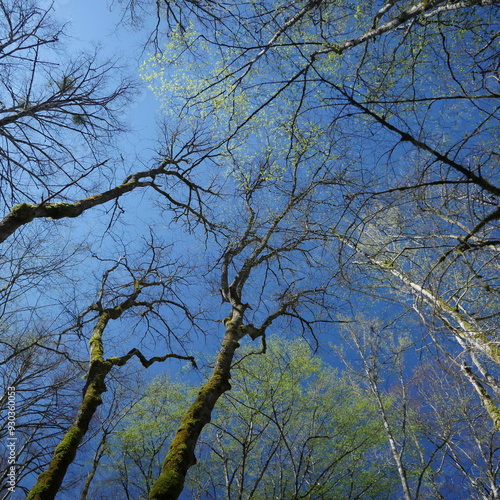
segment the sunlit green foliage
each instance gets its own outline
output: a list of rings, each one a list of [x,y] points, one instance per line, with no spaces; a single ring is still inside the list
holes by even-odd
[[[394,471],[387,453],[385,437],[374,405],[369,402],[358,387],[321,361],[304,341],[287,341],[273,336],[269,341],[267,354],[252,354],[248,348],[242,354],[243,359],[234,367],[232,390],[223,399],[198,449],[198,464],[188,476],[188,487],[194,498],[219,498],[225,494],[229,498],[354,498],[363,492],[363,498],[390,498],[396,489]],[[194,395],[194,389],[187,391],[185,385],[160,376],[148,387],[143,398],[123,420],[123,429],[115,433],[109,448],[108,466],[111,470],[106,486],[124,484],[135,499],[145,495],[150,486],[151,477],[158,473],[165,446],[172,437],[186,404]]]

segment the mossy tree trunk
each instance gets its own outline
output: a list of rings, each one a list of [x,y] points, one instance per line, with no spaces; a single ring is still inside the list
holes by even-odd
[[[26,500],[47,500],[54,499],[61,485],[69,466],[73,462],[80,444],[88,429],[91,420],[102,401],[101,395],[106,391],[105,378],[113,366],[125,363],[121,358],[104,359],[103,334],[110,320],[118,319],[124,311],[132,307],[141,291],[141,283],[135,280],[133,292],[120,304],[112,308],[100,308],[97,304],[91,307],[100,309],[98,319],[89,342],[90,354],[90,361],[86,384],[83,391],[83,399],[74,422],[54,451],[54,455],[47,469],[41,473],[28,495]]]
[[[102,334],[110,318],[109,312],[105,311],[100,317],[95,328],[90,342],[91,352],[90,368],[82,402],[77,415],[72,425],[56,448],[48,469],[40,474],[35,484],[27,496],[27,500],[46,500],[53,499],[59,490],[68,468],[75,458],[79,446],[88,429],[91,420],[102,401],[101,395],[106,391],[105,379],[114,364],[110,361],[103,360]]]
[[[144,301],[138,304],[137,299],[144,287],[152,286],[156,283],[148,283],[135,279],[132,292],[119,304],[114,307],[106,308],[101,307],[101,298],[93,305],[88,310],[98,310],[98,319],[89,342],[90,360],[86,384],[83,391],[83,399],[74,422],[54,451],[54,455],[47,469],[41,473],[28,495],[26,500],[50,500],[54,499],[61,486],[68,468],[75,458],[79,446],[88,429],[91,420],[97,409],[102,403],[102,395],[106,390],[105,378],[114,366],[122,366],[133,357],[137,357],[143,366],[147,368],[156,362],[162,362],[170,358],[188,360],[196,367],[194,357],[179,355],[172,353],[147,359],[143,355],[138,349],[134,348],[125,355],[120,357],[104,358],[103,333],[110,320],[116,320],[127,310],[138,305],[144,305]],[[104,281],[108,278],[109,270],[104,277]]]
[[[105,378],[113,365],[109,362],[93,364],[94,374],[89,384],[87,385],[84,397],[76,418],[72,425],[56,448],[52,459],[47,470],[40,474],[35,484],[29,493],[26,499],[33,500],[43,500],[54,499],[61,485],[69,466],[73,462],[79,446],[88,429],[90,422],[98,407],[102,402],[101,395],[106,391]]]
[[[223,393],[231,389],[230,380],[230,372],[233,359],[241,338],[252,332],[243,326],[242,319],[245,306],[241,305],[233,308],[231,316],[224,320],[225,332],[211,377],[202,387],[195,401],[186,412],[179,428],[171,444],[163,465],[160,475],[154,484],[149,495],[150,500],[174,500],[179,497],[183,489],[187,472],[196,463],[195,448],[200,435],[205,425],[210,422],[212,413],[216,403]]]

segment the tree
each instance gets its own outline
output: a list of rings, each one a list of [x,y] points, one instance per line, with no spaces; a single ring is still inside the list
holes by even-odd
[[[212,225],[218,229],[223,247],[219,266],[214,270],[212,280],[218,282],[223,304],[228,304],[229,314],[222,322],[225,331],[210,378],[202,387],[194,402],[186,412],[164,462],[162,471],[150,494],[150,498],[175,498],[181,493],[187,472],[196,462],[194,451],[202,430],[209,422],[216,403],[225,391],[230,389],[231,370],[240,341],[245,338],[262,339],[264,351],[266,346],[265,337],[267,329],[282,319],[287,320],[281,328],[299,328],[315,337],[317,327],[335,323],[333,297],[327,285],[335,279],[336,268],[322,268],[323,276],[314,274],[314,262],[320,262],[324,251],[324,238],[318,236],[319,218],[327,207],[332,208],[325,196],[339,184],[341,174],[326,161],[318,164],[311,171],[309,158],[304,158],[300,149],[290,154],[283,167],[274,164],[274,157],[267,157],[239,177],[224,201],[231,203],[232,213],[213,209],[216,220]],[[323,192],[318,199],[319,188]]]
[[[1,127],[5,143],[2,180],[9,188],[1,224],[4,330],[22,327],[25,337],[3,343],[7,383],[16,378],[14,367],[28,349],[47,353],[76,376],[86,373],[83,398],[77,398],[52,439],[60,443],[30,496],[51,499],[61,488],[92,418],[98,415],[106,385],[122,365],[137,357],[143,365],[173,357],[189,360],[203,337],[217,352],[211,372],[185,410],[156,480],[148,477],[151,498],[178,498],[195,463],[197,446],[237,371],[240,343],[259,341],[262,358],[267,355],[267,335],[272,330],[305,337],[321,351],[336,334],[338,324],[353,323],[361,306],[370,314],[385,305],[386,321],[407,332],[411,309],[424,327],[411,330],[411,342],[466,379],[472,401],[481,403],[498,429],[498,203],[499,187],[497,154],[498,38],[493,20],[498,13],[497,1],[360,3],[259,1],[237,8],[211,1],[153,3],[159,24],[166,21],[168,38],[165,52],[156,54],[143,66],[143,77],[168,103],[163,141],[153,159],[148,155],[132,173],[103,153],[110,135],[118,131],[115,108],[130,87],[119,82],[112,87],[116,67],[80,58],[60,72],[48,71],[61,30],[51,28],[48,11],[15,0],[1,3],[5,16],[2,61],[13,77],[2,81],[7,106]],[[398,405],[418,413],[423,408],[409,396],[407,373],[401,368],[399,385],[403,394],[392,408],[371,370],[364,374],[379,410],[406,498],[418,497],[426,489],[412,487],[415,470],[421,484],[438,480],[425,474],[435,460],[423,454],[417,469],[397,440],[414,438],[405,428],[413,412],[405,411],[402,424],[393,416]],[[69,219],[81,229],[90,213],[101,213],[112,204],[111,214],[85,237],[60,219]],[[24,257],[36,254],[40,228],[47,228],[47,250],[32,267]],[[369,368],[372,344],[359,344],[358,352]],[[462,463],[450,441],[459,439],[455,433],[445,443],[457,465]],[[49,231],[57,231],[57,241],[68,241],[66,248],[50,248],[55,239]],[[129,1],[129,8],[148,8],[149,2]],[[411,449],[417,454],[424,448],[416,438]],[[251,480],[232,466],[241,483]],[[88,443],[103,446],[97,435]],[[116,356],[104,357],[104,345]],[[83,138],[90,150],[74,143]]]
[[[199,212],[166,192],[182,182],[189,192],[195,193],[200,187],[189,181],[189,172],[177,167],[185,162],[189,152],[181,150],[178,158],[164,156],[156,161],[157,166],[124,175],[125,181],[100,192],[108,177],[113,183],[111,172],[118,167],[108,155],[116,135],[125,130],[118,117],[125,105],[130,101],[137,86],[131,79],[120,78],[120,68],[112,62],[100,62],[97,54],[81,54],[66,62],[61,62],[59,42],[64,36],[63,29],[51,21],[51,12],[37,6],[36,2],[9,0],[0,3],[2,13],[0,66],[2,70],[0,84],[1,170],[1,187],[4,217],[0,224],[0,238],[2,242],[22,226],[38,218],[60,219],[77,217],[87,210],[115,200],[137,188],[152,187],[160,191],[163,185],[154,182],[157,177],[170,179],[162,192],[169,202],[182,210]]]
[[[0,125],[2,129],[1,165],[2,201],[8,208],[14,202],[43,200],[47,202],[65,192],[72,186],[88,191],[92,185],[90,178],[101,170],[104,162],[97,158],[103,154],[102,148],[121,127],[116,116],[129,99],[133,90],[132,81],[117,79],[118,68],[111,63],[100,63],[95,54],[78,56],[63,63],[57,53],[58,41],[64,36],[63,29],[51,20],[50,12],[41,8],[33,1],[24,2],[10,0],[1,2],[1,51],[0,63],[2,70],[0,85]]]
[[[363,266],[385,274],[384,280],[396,279],[407,294],[406,303],[415,300],[418,313],[452,333],[463,352],[464,366],[474,366],[474,370],[462,369],[498,427],[498,409],[494,400],[498,392],[498,356],[496,343],[498,295],[496,260],[498,252],[498,156],[493,152],[497,141],[498,52],[497,35],[491,21],[498,13],[498,2],[395,2],[389,4],[312,2],[285,4],[277,2],[256,2],[242,12],[234,12],[217,3],[179,3],[177,12],[165,6],[168,23],[175,22],[165,51],[151,58],[143,76],[166,99],[174,99],[182,116],[201,115],[215,128],[213,148],[226,148],[230,156],[243,164],[248,160],[246,144],[251,143],[253,151],[271,151],[282,158],[304,144],[304,131],[313,130],[316,145],[327,139],[329,159],[344,162],[347,173],[336,196],[343,198],[344,215],[322,228],[321,234],[330,234],[342,244],[346,264],[356,258],[363,258]],[[488,309],[487,315],[475,310],[479,303]],[[189,85],[193,74],[205,75]],[[447,344],[436,337],[438,345]]]
[[[47,455],[63,436],[50,465],[30,495],[55,495],[101,401],[101,393],[106,390],[105,377],[113,366],[122,365],[133,356],[146,366],[177,355],[170,353],[146,359],[136,345],[125,357],[103,358],[102,334],[110,319],[118,319],[131,305],[140,307],[144,322],[149,321],[149,309],[159,310],[158,303],[176,308],[176,301],[166,296],[175,289],[170,279],[162,274],[162,269],[175,269],[176,263],[171,261],[151,267],[163,249],[151,241],[143,255],[144,261],[133,268],[128,265],[137,247],[116,260],[108,255],[102,260],[88,244],[68,242],[73,238],[57,221],[64,218],[77,218],[90,209],[114,200],[114,211],[120,210],[117,199],[137,188],[149,187],[162,195],[172,210],[202,218],[195,206],[200,201],[197,184],[189,180],[189,172],[179,167],[196,146],[187,144],[188,151],[180,149],[178,158],[151,159],[157,166],[127,174],[123,183],[114,186],[112,171],[119,163],[106,157],[113,153],[113,137],[123,129],[117,117],[136,89],[131,80],[120,78],[120,68],[111,62],[99,62],[97,54],[81,54],[66,62],[62,61],[60,42],[64,31],[51,20],[51,9],[40,8],[35,2],[1,1],[0,38],[2,75],[0,79],[1,176],[4,219],[0,223],[1,256],[2,352],[1,364],[4,384],[16,390],[2,397],[3,404],[8,400],[14,420],[2,422],[2,437],[15,435],[16,447],[2,465],[3,478],[15,475],[9,487],[28,490],[19,481],[47,467]],[[96,263],[115,262],[115,266],[103,271],[104,277],[96,301],[86,310],[80,306],[94,294],[89,272],[83,271],[92,259]],[[77,400],[82,387],[72,383],[87,371],[82,357],[88,325],[96,321],[90,344],[90,367],[81,405]],[[145,274],[131,283],[132,291],[124,296],[127,284],[108,277],[126,268],[133,278],[142,266]],[[160,293],[137,304],[134,300],[150,285],[151,274],[163,282],[152,282]],[[7,496],[13,490],[3,483]],[[183,187],[187,196],[187,203],[182,196]],[[85,265],[80,271],[75,271],[80,263]],[[210,188],[200,189],[209,194]],[[190,360],[190,356],[176,356]]]
[[[363,395],[378,408],[379,419],[384,428],[398,472],[402,493],[405,498],[496,498],[498,494],[496,483],[498,472],[498,433],[491,423],[490,417],[468,385],[468,381],[456,369],[453,362],[446,358],[426,353],[420,342],[411,335],[403,335],[396,330],[400,325],[391,323],[385,324],[378,318],[359,317],[357,322],[345,326],[341,354],[348,372],[364,391]]]
[[[23,458],[16,471],[17,482],[22,485],[24,478],[28,478],[34,472],[40,472],[47,462],[59,435],[67,425],[66,412],[61,412],[61,406],[71,410],[73,406],[74,395],[78,387],[78,371],[68,365],[50,340],[34,332],[15,333],[11,331],[3,331],[2,336],[2,354],[11,352],[9,357],[2,359],[0,370],[5,393],[2,397],[2,408],[9,409],[15,412],[16,420],[4,418],[0,430],[0,438],[5,445],[15,444],[16,456]],[[1,458],[2,485],[1,498],[9,498],[9,474],[13,456],[9,452],[15,448],[5,447],[8,452]],[[15,425],[15,434],[11,433],[13,421]],[[28,490],[21,486],[25,494]],[[6,417],[11,414],[3,413]]]
[[[390,498],[394,491],[391,486],[394,471],[392,467],[371,459],[376,456],[379,461],[386,453],[381,429],[373,415],[376,409],[360,397],[359,389],[324,365],[304,341],[285,341],[273,336],[269,339],[267,356],[261,357],[247,347],[234,370],[234,384],[232,390],[224,396],[200,444],[198,454],[204,458],[193,470],[186,484],[193,498],[324,498],[335,496],[346,498]],[[109,467],[111,477],[105,481],[105,489],[120,483],[127,498],[147,497],[151,479],[160,468],[159,458],[165,446],[165,438],[171,439],[187,401],[193,396],[186,394],[184,384],[159,378],[149,387],[140,403],[134,407],[112,439]],[[100,488],[96,487],[94,495],[99,495]]]
[[[53,457],[48,467],[38,478],[27,497],[31,499],[53,498],[59,490],[69,465],[73,462],[78,448],[88,429],[90,422],[102,400],[102,396],[106,389],[106,379],[113,367],[123,366],[134,356],[138,357],[142,365],[147,368],[152,364],[174,358],[189,360],[194,363],[194,358],[171,353],[147,359],[137,348],[133,348],[124,356],[104,358],[104,334],[109,322],[118,319],[131,308],[138,307],[143,309],[140,314],[144,318],[155,303],[174,303],[161,295],[168,295],[169,280],[160,274],[161,267],[153,264],[142,272],[132,269],[127,262],[120,260],[104,274],[98,299],[78,317],[79,321],[75,328],[82,329],[90,320],[86,317],[90,315],[95,324],[89,339],[90,360],[81,403],[74,421],[71,426],[55,449]],[[110,275],[122,266],[132,278],[129,292],[123,285],[119,286],[120,292],[115,297],[107,298]],[[153,299],[142,298],[143,291],[151,287],[159,287],[166,290]]]
[[[439,370],[439,377],[434,366],[429,363],[418,368],[415,380],[418,390],[418,397],[426,407],[419,414],[415,414],[418,433],[422,443],[421,451],[425,454],[429,447],[425,444],[430,443],[439,450],[439,459],[444,458],[441,468],[437,469],[434,479],[436,486],[444,497],[462,496],[466,498],[498,498],[498,432],[492,425],[488,413],[470,391],[468,381],[454,371],[453,366]]]

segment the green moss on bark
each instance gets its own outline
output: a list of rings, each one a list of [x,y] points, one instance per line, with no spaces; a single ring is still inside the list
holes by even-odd
[[[67,468],[76,455],[78,446],[81,441],[84,434],[81,429],[74,425],[67,432],[62,440],[57,446],[54,453],[54,457],[51,462],[49,469],[40,474],[36,483],[27,496],[27,500],[42,500],[53,499],[57,493],[66,473]]]
[[[149,497],[150,500],[167,500],[179,497],[184,487],[184,482],[185,480],[184,475],[176,470],[171,469],[162,473],[151,489]]]
[[[14,206],[11,211],[11,217],[12,217],[21,224],[25,224],[31,222],[34,218],[34,206],[30,204],[26,203],[21,203]]]
[[[112,363],[100,362],[98,361],[93,363],[89,372],[89,382],[85,388],[84,393],[84,397],[79,412],[75,421],[55,449],[53,457],[49,465],[48,469],[40,474],[35,484],[29,493],[27,499],[32,500],[53,500],[58,492],[69,466],[73,461],[75,457],[79,446],[88,429],[89,424],[97,408],[102,402],[101,394],[106,390],[105,377],[112,367]]]
[[[231,323],[230,328],[226,323],[226,338],[223,342],[223,346],[218,358],[214,372],[208,382],[203,386],[194,402],[186,413],[178,430],[171,444],[163,465],[162,471],[150,493],[150,500],[173,500],[178,498],[184,487],[185,477],[189,469],[196,463],[195,450],[196,444],[204,426],[210,422],[213,409],[220,396],[232,388],[229,382],[230,376],[230,368],[234,352],[240,344],[232,337],[238,326]]]
[[[65,453],[76,451],[74,448],[74,444],[77,443],[79,444],[83,435],[82,430],[76,427],[72,427],[66,434],[61,442],[56,446],[55,451],[56,456]]]
[[[492,419],[496,429],[500,431],[500,411],[493,402],[489,396],[484,397],[484,403],[485,407],[489,414],[491,419]]]
[[[71,218],[76,217],[81,213],[74,205],[67,203],[61,202],[56,203],[51,203],[46,205],[45,208],[46,212],[51,219]]]

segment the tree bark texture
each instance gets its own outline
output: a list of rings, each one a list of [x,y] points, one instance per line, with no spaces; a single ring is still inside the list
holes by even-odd
[[[231,389],[230,381],[230,371],[233,359],[241,338],[246,335],[247,331],[242,325],[242,314],[233,308],[232,316],[224,321],[226,330],[211,377],[201,389],[196,399],[184,416],[180,426],[171,444],[163,465],[161,473],[150,492],[149,500],[176,500],[180,495],[183,489],[187,472],[196,463],[195,450],[196,444],[204,426],[210,422],[212,412],[216,403],[223,393]]]
[[[87,431],[92,418],[102,401],[101,395],[106,391],[105,378],[113,365],[111,362],[98,362],[92,364],[83,400],[76,418],[62,440],[56,448],[52,459],[47,470],[40,474],[35,484],[27,496],[27,500],[49,500],[54,499],[61,485],[69,466],[73,462],[80,444]]]
[[[105,378],[114,365],[112,361],[103,359],[103,351],[102,336],[108,322],[121,314],[121,310],[106,310],[101,313],[90,340],[90,366],[84,391],[83,399],[76,417],[72,425],[54,451],[54,455],[47,469],[39,475],[37,480],[27,496],[27,500],[52,500],[58,492],[69,466],[73,462],[80,444],[88,429],[91,420],[102,401],[101,395],[106,391]]]

